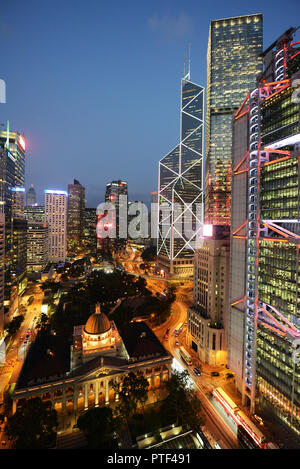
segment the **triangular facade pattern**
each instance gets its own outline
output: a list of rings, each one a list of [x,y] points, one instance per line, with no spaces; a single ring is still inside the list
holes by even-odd
[[[180,143],[159,161],[158,201],[159,205],[158,238],[157,253],[172,260],[179,256],[191,255],[194,251],[195,240],[203,221],[203,174],[204,169],[203,142],[204,88],[191,82],[186,76],[181,83],[181,120]]]

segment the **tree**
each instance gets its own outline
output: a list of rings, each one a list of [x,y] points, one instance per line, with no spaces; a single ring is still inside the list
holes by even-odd
[[[168,392],[168,396],[163,405],[163,412],[167,415],[176,417],[177,423],[188,426],[194,430],[196,430],[205,424],[205,417],[202,411],[202,405],[195,391],[189,388],[189,375],[186,370],[182,372],[174,371],[170,379],[166,384],[166,388]]]
[[[88,447],[92,449],[105,449],[113,447],[114,432],[116,432],[120,426],[120,419],[115,415],[110,407],[104,406],[90,409],[78,418],[77,422],[78,428],[84,432],[88,443]]]
[[[52,446],[55,442],[56,428],[58,424],[56,411],[52,407],[51,401],[47,401],[43,402],[39,397],[28,399],[21,407],[19,407],[14,415],[8,417],[7,424],[5,428],[6,434],[14,440],[14,447],[17,449],[45,449]]]
[[[14,335],[19,329],[21,325],[24,320],[24,315],[19,315],[17,316],[16,316],[12,319],[7,328],[7,331],[10,336]]]
[[[119,411],[125,418],[129,418],[137,409],[138,405],[142,406],[146,403],[148,396],[148,392],[149,384],[147,380],[143,375],[130,372],[124,379],[122,383],[121,389],[119,393],[120,402]]]

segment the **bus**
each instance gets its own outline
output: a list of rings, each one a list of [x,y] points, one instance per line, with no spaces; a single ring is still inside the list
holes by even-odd
[[[181,331],[182,331],[183,327],[183,322],[180,322],[177,326],[175,330],[174,331],[174,335],[177,336],[178,336]]]
[[[246,415],[243,411],[239,410],[237,416],[239,421],[238,434],[238,439],[240,432],[240,437],[239,441],[242,443],[243,437],[247,445],[248,444],[252,444],[255,448],[263,448],[264,444],[266,443],[266,439],[264,434],[260,430]],[[246,431],[247,435],[247,438],[244,436]]]
[[[188,353],[182,345],[179,350],[180,355],[183,360],[187,365],[191,365],[192,363],[192,359],[190,355]]]
[[[213,390],[213,395],[215,398],[222,406],[225,410],[233,419],[236,423],[238,423],[238,419],[236,415],[238,414],[239,408],[237,405],[227,394],[221,387],[217,388]]]
[[[254,449],[255,448],[265,448],[267,441],[264,434],[260,430],[247,416],[237,405],[226,393],[221,387],[217,387],[219,388],[214,389],[212,393],[216,400],[222,405],[225,410],[232,418],[238,426],[237,433],[238,439],[242,447]]]

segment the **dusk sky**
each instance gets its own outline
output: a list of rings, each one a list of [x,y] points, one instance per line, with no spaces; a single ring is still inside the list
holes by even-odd
[[[212,2],[196,0],[183,1],[171,0],[116,0],[112,1],[92,0],[11,0],[7,2],[2,0],[0,23],[1,55],[0,78],[6,81],[6,104],[0,104],[0,123],[10,122],[11,129],[24,132],[27,144],[26,165],[26,189],[33,183],[36,189],[39,203],[44,204],[44,189],[66,189],[75,177],[86,187],[87,207],[94,207],[104,199],[105,186],[110,181],[118,178],[128,181],[129,199],[149,201],[151,191],[157,189],[158,161],[179,142],[180,80],[183,76],[184,58],[188,53],[188,44],[191,43],[191,81],[206,86],[206,54],[210,20],[248,14],[264,13],[264,46],[266,47],[288,28],[300,24],[300,0],[270,1],[253,0],[249,2],[216,0]]]

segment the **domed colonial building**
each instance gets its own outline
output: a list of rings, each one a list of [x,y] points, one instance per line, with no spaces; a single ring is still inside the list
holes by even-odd
[[[97,303],[94,313],[90,315],[85,325],[75,326],[73,332],[73,337],[67,337],[52,334],[48,336],[38,336],[30,348],[24,363],[13,393],[13,412],[22,400],[39,396],[43,400],[51,400],[53,407],[58,411],[59,425],[58,431],[65,430],[75,423],[79,415],[89,408],[105,404],[112,404],[119,399],[118,390],[125,376],[131,372],[143,374],[148,381],[150,389],[159,389],[164,381],[168,380],[171,374],[172,357],[166,350],[148,325],[143,322],[134,322],[126,325],[119,329],[101,310],[101,306]]]
[[[93,356],[98,354],[114,356],[120,353],[122,347],[121,340],[117,329],[113,321],[110,321],[106,315],[101,310],[99,302],[96,306],[95,311],[88,319],[84,326],[78,326],[74,328],[74,355],[73,353],[74,361],[73,366],[76,366],[78,361],[84,362],[91,359]]]

